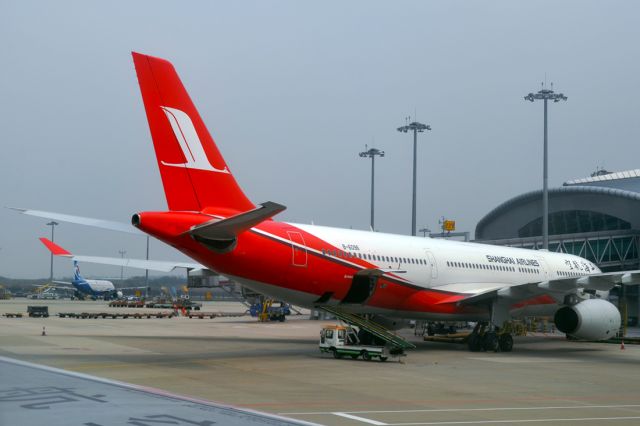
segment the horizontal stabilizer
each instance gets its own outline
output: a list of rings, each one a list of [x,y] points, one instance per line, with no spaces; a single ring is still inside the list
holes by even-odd
[[[100,228],[115,231],[135,234],[140,235],[144,235],[144,233],[127,223],[98,219],[53,212],[9,207],[9,209],[17,211],[23,214],[38,217],[59,221]]]
[[[285,206],[272,202],[265,202],[257,208],[225,219],[210,221],[192,228],[189,232],[195,239],[219,241],[233,240],[241,233],[285,210]]]

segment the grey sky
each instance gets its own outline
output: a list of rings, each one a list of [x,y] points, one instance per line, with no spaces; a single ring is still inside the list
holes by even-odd
[[[166,209],[165,202],[130,53],[134,50],[172,60],[239,183],[254,202],[273,201],[289,206],[279,219],[300,222],[367,229],[369,218],[369,162],[356,156],[369,143],[387,152],[377,168],[377,228],[386,232],[409,233],[411,212],[411,137],[394,130],[416,111],[418,120],[431,124],[434,130],[420,137],[418,225],[435,228],[441,215],[457,220],[459,229],[473,231],[478,220],[501,201],[541,186],[542,104],[524,102],[523,95],[539,89],[544,76],[570,98],[566,103],[550,105],[550,184],[554,187],[569,179],[586,176],[599,165],[614,170],[638,168],[640,95],[640,3],[631,1],[411,1],[389,2],[357,1],[227,1],[44,2],[0,0],[0,128],[2,132],[0,183],[2,204],[124,221],[137,211]],[[36,239],[51,232],[43,220],[0,209],[0,275],[15,277],[47,277],[49,255]],[[120,248],[137,258],[144,255],[144,239],[66,224],[56,228],[56,241],[76,253],[117,256]],[[152,244],[152,258],[183,259],[176,251],[156,242]],[[119,275],[119,268],[82,265],[87,275]],[[69,262],[56,260],[56,276],[69,275]]]

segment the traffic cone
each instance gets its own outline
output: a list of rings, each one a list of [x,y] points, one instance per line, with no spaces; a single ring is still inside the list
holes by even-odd
[[[46,333],[44,325],[42,331],[42,336],[46,336]]]
[[[623,339],[621,342],[621,346],[620,348],[621,350],[625,350],[625,347]]]

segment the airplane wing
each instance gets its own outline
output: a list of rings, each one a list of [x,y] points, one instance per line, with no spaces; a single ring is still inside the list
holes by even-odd
[[[40,241],[56,256],[67,257],[78,261],[90,263],[103,264],[153,270],[164,272],[170,272],[177,268],[184,268],[190,270],[196,270],[209,269],[200,263],[181,262],[150,260],[106,257],[92,256],[74,255],[68,251],[56,244],[46,238],[40,238]]]
[[[100,228],[109,230],[141,235],[147,235],[128,223],[119,222],[99,219],[77,216],[59,213],[19,208],[11,207],[8,208],[19,212],[23,214],[55,220]]]
[[[58,285],[53,285],[48,283],[43,285],[37,284],[33,284],[32,286],[37,288],[38,289],[54,289],[52,290],[59,289],[75,289],[72,284],[72,283],[69,282],[53,280],[51,283],[56,284],[60,284]]]
[[[640,285],[640,269],[631,271],[608,272],[585,276],[558,279],[540,282],[534,282],[508,286],[502,285],[470,293],[465,297],[457,301],[457,305],[468,305],[481,304],[489,300],[493,300],[497,298],[508,300],[515,303],[544,295],[554,295],[559,298],[578,289],[598,291],[608,291],[616,285]]]

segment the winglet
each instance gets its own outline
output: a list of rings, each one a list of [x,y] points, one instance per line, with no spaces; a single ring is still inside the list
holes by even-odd
[[[40,240],[51,252],[53,255],[57,256],[72,257],[73,255],[68,251],[53,242],[46,238],[42,237],[41,236]]]

